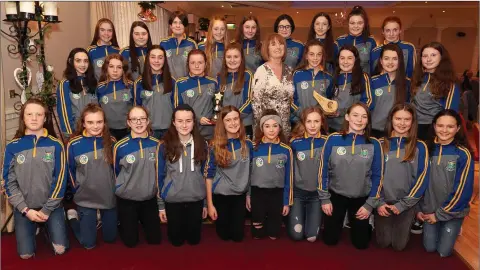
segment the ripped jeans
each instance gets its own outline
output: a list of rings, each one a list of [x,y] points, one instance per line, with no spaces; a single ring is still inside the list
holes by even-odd
[[[319,199],[317,191],[308,191],[296,188],[294,188],[294,202],[290,210],[288,226],[288,234],[292,240],[298,241],[304,239],[312,242],[316,240],[319,234],[322,216],[321,203]]]
[[[18,210],[14,210],[15,228],[15,233],[17,245],[17,251],[21,258],[26,259],[34,256],[36,248],[36,235],[37,225],[41,223],[31,222],[28,218],[23,216]],[[69,245],[67,234],[64,207],[60,207],[52,211],[47,221],[44,223],[51,247],[56,255],[61,255],[68,249]]]
[[[425,222],[423,226],[423,244],[427,252],[433,252],[437,251],[441,257],[445,257],[450,256],[453,250],[454,246],[462,225],[464,218],[455,218],[448,221],[438,221],[434,224],[430,224]]]

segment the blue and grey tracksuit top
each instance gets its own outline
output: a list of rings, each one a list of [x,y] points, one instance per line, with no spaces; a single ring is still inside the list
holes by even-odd
[[[262,188],[283,188],[283,205],[288,206],[293,204],[293,177],[294,173],[293,162],[293,154],[291,149],[289,146],[278,141],[274,143],[266,143],[263,138],[257,149],[253,151],[252,161],[251,182],[251,186]]]
[[[392,43],[398,45],[402,51],[404,59],[405,66],[406,76],[411,79],[413,75],[414,70],[416,61],[416,53],[415,46],[408,42],[403,41],[391,42],[384,41],[384,43],[374,48],[371,53],[370,58],[370,63],[371,65],[370,69],[372,73],[375,70],[376,66],[379,61],[383,46],[386,44],[390,44]]]
[[[214,52],[210,52],[212,57],[212,60],[209,73],[208,76],[215,77],[219,74],[222,68],[224,56],[224,51],[225,47],[224,43],[215,41],[215,47]],[[208,54],[205,50],[206,50],[206,45],[203,41],[198,44],[198,48]]]
[[[383,179],[383,185],[380,197],[379,207],[385,203],[393,205],[401,212],[414,207],[424,194],[428,185],[429,175],[429,160],[427,147],[423,141],[417,141],[416,146],[415,155],[412,161],[403,161],[405,154],[405,147],[407,143],[407,138],[403,137],[393,137],[388,139],[390,147],[388,153],[384,153],[384,159],[385,161]],[[383,143],[383,139],[380,139],[381,143]]]
[[[153,130],[168,129],[171,123],[173,110],[173,90],[168,93],[164,93],[163,80],[162,74],[153,74],[151,81],[153,89],[144,89],[142,77],[138,77],[134,84],[134,96],[135,104],[145,107],[149,111],[151,124]],[[172,86],[175,85],[175,80],[172,79]]]
[[[178,44],[178,39],[172,35],[171,37],[161,40],[160,45],[166,52],[166,55],[171,75],[176,80],[182,77],[186,77],[188,73],[187,68],[187,58],[190,51],[198,48],[196,42],[189,38],[188,39],[184,33],[183,39]]]
[[[321,71],[321,70],[314,74],[314,69],[307,69],[303,70],[298,70],[294,72],[293,79],[294,88],[293,103],[299,108],[296,112],[297,116],[300,116],[303,110],[304,109],[313,106],[319,106],[318,102],[314,99],[313,94],[314,91],[322,96],[327,97],[327,93],[333,93],[334,86],[333,83],[333,77],[327,72]]]
[[[214,95],[217,91],[218,87],[217,82],[214,78],[207,76],[190,76],[178,79],[175,84],[174,93],[174,108],[181,104],[187,104],[192,107],[196,115],[198,124],[200,120],[203,116],[209,119],[213,118],[214,100]],[[214,125],[199,125],[201,135],[208,139],[212,138],[214,129]]]
[[[335,60],[332,61],[334,62],[328,62],[328,59],[326,59],[325,64],[324,70],[329,73],[332,74],[336,73],[335,72]],[[336,56],[337,60],[338,58],[338,49],[339,47],[337,42],[335,41],[334,40],[333,50],[334,48],[333,54],[334,60]],[[325,41],[327,39],[323,38],[315,38],[319,41],[325,46],[326,46]],[[323,56],[323,57],[327,57],[324,51]]]
[[[145,61],[145,58],[148,52],[148,48],[146,47],[135,47],[135,52],[136,52],[139,65],[138,66],[136,71],[132,70],[132,59],[130,59],[130,50],[129,46],[127,46],[120,51],[120,55],[122,55],[125,60],[129,63],[129,69],[131,73],[132,78],[134,81],[143,73]]]
[[[242,157],[242,151],[240,139],[228,139],[226,147],[231,154],[230,163],[227,167],[221,167],[217,165],[213,147],[210,147],[209,156],[204,173],[204,178],[213,180],[212,189],[212,194],[231,195],[241,195],[246,193],[249,187],[250,179],[252,154],[253,152],[253,142],[247,139],[246,142],[246,156]]]
[[[423,78],[423,82],[412,99],[412,103],[416,108],[417,115],[418,119],[418,124],[432,124],[433,118],[437,113],[444,109],[452,109],[458,112],[459,111],[460,97],[460,90],[458,84],[452,84],[449,93],[446,97],[442,97],[438,99],[434,97],[430,91],[430,81],[433,75],[429,73],[425,73]]]
[[[470,209],[469,202],[471,198],[474,187],[474,161],[469,150],[462,146],[456,146],[454,142],[444,145],[437,143],[430,159],[430,177],[428,187],[423,198],[420,203],[420,208],[422,212],[428,214],[435,213],[435,216],[438,221],[447,221],[456,218],[463,218],[469,214]]]
[[[132,107],[134,98],[133,89],[133,82],[129,81],[125,82],[121,79],[116,81],[103,82],[99,83],[96,90],[98,101],[105,113],[109,129],[123,129],[127,128],[127,124],[128,110]]]
[[[371,115],[372,129],[382,131],[384,130],[390,110],[394,106],[396,93],[395,80],[391,81],[388,73],[374,76],[371,79],[370,92],[367,96],[371,97],[371,102],[368,104],[371,111]],[[401,100],[400,103],[409,102],[410,94],[410,79],[405,78],[406,82],[405,86],[406,96],[406,100]],[[367,101],[361,100],[364,102],[369,102]]]
[[[132,138],[131,134],[116,143],[113,150],[114,164],[114,171],[116,176],[115,193],[120,198],[137,201],[143,201],[151,199],[158,193],[157,184],[158,173],[157,168],[157,161],[159,142],[156,138],[149,136]]]
[[[67,147],[67,159],[71,185],[75,194],[74,201],[79,206],[96,209],[111,209],[115,207],[115,197],[114,193],[115,185],[115,175],[113,171],[113,166],[106,162],[103,149],[103,139],[101,136],[97,137],[88,136],[84,130],[83,134],[75,137],[70,140]],[[115,138],[111,137],[112,142],[115,142]]]
[[[346,197],[351,198],[369,197],[363,207],[370,211],[377,207],[382,187],[384,166],[383,160],[383,153],[381,145],[377,139],[370,137],[370,144],[363,135],[358,135],[353,133],[349,133],[344,136],[339,133],[332,133],[327,139],[324,145],[323,149],[318,178],[319,182],[319,197],[323,204],[331,203],[329,190]]]
[[[245,39],[243,41],[243,48],[245,61],[246,69],[250,70],[253,74],[255,73],[258,67],[264,63],[260,50],[257,51],[255,47],[256,45],[257,40]]]
[[[87,92],[85,87],[83,91],[76,94],[71,91],[70,84],[68,80],[64,79],[58,84],[57,89],[57,100],[56,105],[57,113],[59,118],[60,128],[62,132],[68,136],[75,132],[76,122],[81,116],[81,114],[86,105],[90,103],[99,103],[96,95]],[[84,76],[80,76],[76,79],[80,81],[81,85],[84,85]]]
[[[203,200],[206,198],[206,186],[204,176],[206,161],[199,163],[195,162],[194,157],[194,153],[195,145],[193,139],[190,139],[187,143],[180,158],[176,161],[172,163],[165,156],[165,146],[162,142],[159,147],[158,158],[158,182],[159,192],[157,195],[157,201],[159,210],[165,210],[165,202],[171,203],[188,202],[193,202]],[[204,151],[209,151],[206,147]]]
[[[114,54],[119,54],[120,50],[120,48],[110,45],[94,45],[90,46],[86,49],[91,62],[92,67],[93,66],[96,79],[99,80],[101,74],[101,70],[104,63],[105,58],[109,55]]]
[[[290,146],[293,152],[294,158],[294,184],[295,188],[312,192],[316,192],[318,185],[318,174],[320,163],[322,149],[326,140],[326,136],[320,136],[310,137],[306,134],[300,138],[292,139]]]
[[[253,124],[253,112],[251,103],[252,95],[251,91],[252,85],[253,75],[250,70],[245,70],[244,79],[244,85],[242,91],[236,95],[233,91],[233,87],[238,80],[238,72],[228,72],[227,79],[225,89],[220,89],[218,90],[223,92],[222,106],[224,107],[230,105],[234,106],[239,110],[242,115],[242,119],[245,126],[249,126]],[[220,88],[221,84],[221,76],[217,76],[218,87]]]
[[[48,134],[47,130],[44,128],[44,134],[38,138],[34,135],[25,135],[22,137],[14,139],[6,145],[4,156],[2,172],[2,183],[6,193],[9,202],[16,210],[21,211],[26,207],[33,209],[41,208],[41,212],[48,215],[53,211],[61,206],[67,182],[67,166],[64,148],[61,141]]]
[[[336,85],[333,89],[332,93],[326,92],[327,98],[329,98],[338,101],[338,109],[339,117],[328,117],[328,125],[333,129],[338,131],[342,126],[347,109],[355,102],[360,101],[368,105],[371,103],[370,90],[370,80],[369,76],[365,73],[363,73],[361,84],[362,90],[361,94],[353,95],[350,94],[352,85],[351,84],[353,78],[352,73],[342,73],[338,75]]]
[[[301,42],[297,40],[291,38],[287,38],[286,41],[287,46],[286,51],[286,57],[284,63],[288,66],[289,66],[294,70],[300,62],[302,60],[304,52],[304,44]]]
[[[338,59],[340,48],[345,45],[352,45],[356,47],[359,53],[361,66],[363,71],[369,75],[374,71],[370,69],[371,64],[370,61],[370,56],[373,49],[377,46],[376,42],[372,36],[368,37],[366,41],[364,39],[362,35],[356,37],[349,34],[345,34],[337,38],[336,42],[337,42],[338,47],[335,48],[335,53],[336,59]]]

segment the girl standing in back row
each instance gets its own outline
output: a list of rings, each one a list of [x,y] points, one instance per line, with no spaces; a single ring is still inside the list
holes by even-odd
[[[106,57],[112,54],[118,54],[120,50],[118,43],[114,25],[110,20],[106,18],[102,18],[97,22],[93,39],[89,47],[86,49],[88,53],[91,63],[94,69],[94,73],[97,80],[99,80],[101,75],[103,65]]]
[[[226,44],[228,41],[227,29],[226,20],[220,17],[213,17],[210,22],[206,41],[199,43],[198,48],[203,51],[204,51],[207,57],[207,75],[215,78],[219,73],[222,67],[222,66]]]
[[[136,21],[132,23],[130,30],[129,46],[126,47],[121,50],[120,53],[129,64],[129,70],[131,73],[132,80],[136,80],[143,72],[146,60],[146,56],[148,52],[152,47],[152,43],[150,34],[149,30],[147,26],[144,22]]]

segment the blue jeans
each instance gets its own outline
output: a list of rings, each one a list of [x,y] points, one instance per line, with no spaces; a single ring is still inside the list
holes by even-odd
[[[425,248],[427,252],[433,252],[437,251],[441,257],[446,257],[451,255],[453,248],[461,228],[464,218],[457,218],[447,221],[438,221],[434,224],[430,224],[425,222],[423,226],[423,243]]]
[[[97,224],[97,209],[88,208],[79,206],[77,206],[77,210],[78,214],[80,220],[74,219],[70,219],[70,226],[71,226],[75,236],[80,243],[87,249],[93,248],[96,246],[97,230],[96,226]],[[100,209],[101,217],[102,221],[102,225],[103,241],[110,243],[115,242],[117,234],[117,208],[111,209]]]
[[[36,232],[38,224],[45,224],[45,228],[52,248],[55,254],[60,255],[64,253],[69,247],[69,240],[68,240],[65,222],[65,213],[63,207],[59,207],[51,213],[48,219],[45,223],[38,223],[30,221],[25,215],[25,217],[17,210],[14,211],[15,227],[15,233],[17,244],[17,251],[20,256],[25,259],[34,256],[36,249]]]
[[[319,234],[322,215],[321,204],[316,191],[307,191],[295,188],[294,191],[294,202],[290,210],[288,226],[288,233],[291,239],[297,241],[301,240],[305,238],[312,242],[316,240]]]

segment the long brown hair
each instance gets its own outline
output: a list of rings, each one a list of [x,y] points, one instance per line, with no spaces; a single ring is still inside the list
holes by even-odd
[[[109,130],[107,121],[104,110],[98,105],[93,103],[90,103],[86,105],[81,114],[81,116],[78,120],[75,132],[72,137],[79,136],[79,135],[83,136],[84,127],[85,121],[86,116],[91,113],[95,113],[100,112],[102,115],[104,122],[104,126],[102,132],[102,137],[103,153],[105,161],[109,164],[113,164],[113,152],[112,143],[113,145],[112,137]]]
[[[237,31],[236,35],[236,39],[235,40],[242,45],[245,38],[243,31],[243,27],[246,22],[252,20],[256,23],[256,32],[254,38],[255,41],[256,39],[255,52],[260,53],[262,45],[261,42],[260,26],[257,17],[253,16],[254,15],[244,16]]]
[[[211,18],[207,34],[207,38],[205,44],[205,51],[207,58],[208,66],[209,68],[206,73],[210,75],[210,69],[212,68],[213,64],[213,58],[212,56],[215,52],[215,44],[216,40],[213,36],[213,26],[215,22],[216,21],[220,21],[224,24],[225,28],[225,34],[223,38],[223,43],[226,48],[228,41],[228,36],[227,23],[225,18],[223,17],[215,16]],[[218,74],[213,74],[211,75],[215,76]]]
[[[94,35],[94,36],[90,45],[97,45],[99,38],[100,40],[99,33],[100,29],[100,25],[104,23],[108,23],[111,25],[112,29],[112,38],[110,42],[111,42],[112,46],[119,47],[118,43],[115,29],[114,25],[112,21],[106,18],[101,18],[97,23],[95,28]]]
[[[245,75],[245,63],[243,50],[241,44],[236,42],[232,42],[226,46],[222,67],[219,78],[220,78],[219,85],[220,83],[220,89],[224,89],[227,84],[228,73],[228,69],[226,61],[226,53],[230,50],[236,50],[240,52],[240,58],[241,62],[237,72],[238,78],[234,85],[232,86],[234,95],[237,95],[241,93],[243,89],[244,85]]]
[[[362,84],[362,77],[364,76],[364,72],[362,70],[360,62],[360,58],[359,53],[355,46],[351,45],[345,45],[340,48],[338,55],[338,57],[336,60],[339,64],[339,59],[341,51],[346,50],[352,52],[355,58],[354,65],[352,71],[352,78],[350,95],[356,95],[361,94],[364,90]],[[334,79],[334,86],[337,86],[337,81],[341,71],[340,64],[336,65]],[[336,95],[338,95],[338,91],[336,91]]]
[[[118,60],[122,62],[122,68],[123,72],[122,79],[125,84],[129,84],[129,79],[131,82],[131,73],[130,75],[128,64],[120,54],[111,54],[106,57],[103,66],[102,64],[101,74],[99,79],[99,83],[104,82],[110,82],[110,78],[108,74],[108,67],[111,60],[114,59]]]
[[[444,46],[440,43],[434,41],[427,44],[422,47],[420,51],[420,57],[422,57],[423,51],[427,48],[432,48],[436,50],[440,53],[441,57],[440,63],[435,70],[431,75],[430,86],[430,91],[435,98],[447,97],[453,84],[455,84],[457,79],[455,73],[453,64],[450,57],[449,53]],[[412,96],[416,94],[423,81],[424,71],[422,61],[417,61],[413,77],[412,88]]]
[[[202,55],[204,59],[205,63],[204,76],[207,76],[207,70],[209,70],[209,67],[206,54],[205,52],[199,49],[192,49],[188,54],[188,55],[186,63],[186,70],[188,71],[188,75],[186,76],[190,75],[189,61],[190,61],[191,56],[196,55]]]
[[[308,63],[307,57],[310,50],[310,47],[316,46],[320,46],[322,50],[322,59],[320,65],[321,69],[324,69],[326,60],[325,50],[325,46],[319,40],[315,39],[311,39],[310,41],[309,39],[305,45],[305,51],[303,55],[301,63],[299,65],[296,70],[303,70],[307,69],[309,64]]]
[[[254,144],[254,149],[257,150],[264,136],[264,132],[261,130],[260,121],[261,118],[268,115],[274,115],[279,116],[279,115],[276,110],[272,109],[266,109],[258,120],[256,126],[255,132],[254,133],[255,137]],[[287,140],[284,133],[283,128],[281,123],[279,123],[280,131],[278,135],[278,137],[281,143],[287,144]]]
[[[316,19],[320,17],[324,17],[327,19],[330,28],[327,30],[326,35],[324,42],[324,57],[326,62],[330,63],[334,63],[335,59],[334,58],[334,47],[333,28],[332,21],[330,17],[327,13],[321,12],[315,15],[312,20],[309,30],[307,41],[314,40],[316,40],[315,23]]]
[[[316,112],[317,113],[321,116],[321,122],[320,133],[325,135],[328,134],[328,126],[325,115],[322,109],[318,106],[312,106],[305,108],[302,112],[301,117],[299,122],[297,123],[292,132],[292,139],[295,138],[299,138],[303,137],[306,131],[305,124],[306,121],[309,114]]]
[[[354,103],[347,109],[346,114],[350,114],[351,110],[357,106],[361,107],[365,110],[367,114],[368,120],[366,127],[365,127],[363,136],[364,136],[366,141],[369,143],[371,142],[370,136],[371,132],[371,114],[367,106],[363,103],[359,101],[358,101]],[[349,131],[349,123],[350,122],[345,119],[344,119],[340,133],[341,133],[344,138],[348,133]]]
[[[239,117],[240,125],[238,133],[238,138],[241,144],[241,152],[242,158],[247,158],[247,153],[246,134],[245,129],[241,115],[240,111],[234,106],[229,105],[222,108],[219,115],[220,115],[219,119],[216,124],[213,141],[212,139],[211,144],[214,150],[215,160],[220,167],[228,167],[230,164],[232,155],[227,147],[227,134],[223,120],[228,113],[233,112],[237,112]]]
[[[152,42],[151,37],[148,26],[143,22],[141,21],[137,21],[133,22],[130,29],[129,42],[129,53],[131,65],[131,69],[133,73],[134,72],[140,69],[140,64],[139,62],[137,53],[135,49],[136,45],[133,36],[135,26],[136,27],[140,27],[146,30],[148,37],[146,45],[148,51],[150,50],[152,46]]]
[[[45,123],[43,123],[43,127],[47,130],[48,134],[56,138],[56,134],[53,125],[51,113],[47,106],[46,105],[41,99],[37,98],[31,98],[26,101],[26,102],[22,107],[19,114],[19,121],[18,128],[14,136],[14,139],[20,138],[24,136],[25,136],[26,127],[25,122],[25,111],[26,107],[30,104],[35,104],[43,107],[45,116]]]
[[[366,12],[363,8],[362,6],[354,6],[352,10],[350,12],[347,17],[347,22],[349,22],[350,18],[353,16],[360,16],[363,18],[364,22],[364,28],[362,32],[362,37],[366,42],[369,37],[370,37],[370,29],[369,20],[368,16]]]
[[[145,112],[147,118],[149,122],[146,130],[148,134],[149,135],[153,134],[153,132],[151,124],[149,111],[144,107],[143,106],[135,105],[137,106],[132,106],[129,110],[127,114],[127,117],[126,121],[128,122],[130,119],[130,113],[135,109],[139,109]],[[127,126],[129,130],[130,128],[127,122]]]
[[[384,153],[388,153],[390,149],[390,143],[389,139],[393,137],[392,135],[394,130],[393,127],[393,118],[396,112],[403,110],[411,114],[412,118],[412,124],[410,129],[408,133],[408,137],[406,139],[405,151],[405,155],[402,161],[411,161],[414,159],[416,151],[417,136],[417,132],[418,128],[417,127],[418,123],[417,121],[416,110],[413,106],[408,103],[399,103],[394,105],[390,111],[388,116],[386,125],[385,127],[386,137],[383,142],[383,149]]]
[[[184,150],[183,146],[179,138],[178,133],[174,124],[176,112],[181,111],[188,111],[192,113],[193,120],[194,124],[191,134],[192,134],[195,146],[194,153],[194,159],[196,163],[204,162],[207,158],[207,144],[200,132],[197,125],[196,116],[194,110],[187,104],[181,104],[175,108],[172,114],[172,122],[166,133],[163,138],[165,147],[165,158],[169,160],[172,163],[178,161]]]
[[[390,43],[383,46],[380,57],[381,60],[386,51],[393,51],[397,53],[398,61],[398,67],[395,73],[395,97],[394,104],[399,103],[404,103],[407,99],[406,78],[405,65],[403,53],[401,49],[397,44]],[[378,60],[376,67],[375,74],[381,74],[383,70],[380,60]]]
[[[164,92],[164,94],[172,92],[173,87],[171,74],[169,68],[165,49],[158,45],[153,45],[146,55],[145,64],[144,69],[142,75],[142,85],[144,89],[151,90],[153,89],[152,84],[152,71],[149,58],[153,50],[161,50],[164,55],[164,63],[162,69],[162,77]]]

